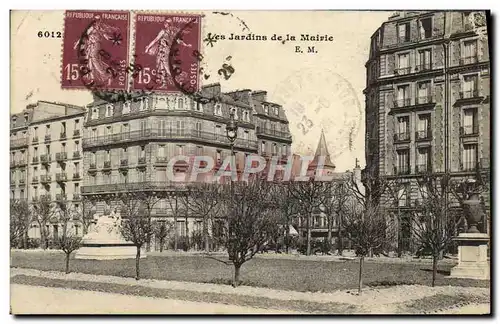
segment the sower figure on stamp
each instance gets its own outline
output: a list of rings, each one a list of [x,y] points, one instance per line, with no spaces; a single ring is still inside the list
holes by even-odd
[[[169,66],[169,58],[171,47],[174,41],[181,45],[191,48],[191,44],[187,44],[180,39],[175,39],[181,29],[172,25],[172,18],[167,18],[164,24],[164,28],[160,30],[158,34],[155,38],[145,49],[145,53],[152,56],[156,56],[156,68],[159,81],[160,87],[164,87],[174,84]],[[180,82],[185,77],[186,73],[182,72],[178,77]],[[183,31],[185,34],[187,31]]]
[[[86,83],[92,83],[98,85],[111,85],[113,74],[110,70],[111,66],[105,61],[111,59],[101,52],[101,42],[103,39],[111,41],[118,35],[120,35],[120,29],[117,27],[111,26],[101,21],[100,16],[96,16],[95,21],[87,30],[85,39],[79,39],[75,42],[74,49],[80,46],[80,51],[84,54],[87,61],[87,65],[88,73],[82,77]]]

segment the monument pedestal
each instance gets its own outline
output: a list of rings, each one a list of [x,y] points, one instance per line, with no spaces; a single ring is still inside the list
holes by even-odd
[[[131,242],[125,241],[119,232],[118,227],[121,223],[121,217],[112,215],[114,216],[102,216],[97,218],[97,222],[93,230],[83,237],[82,247],[75,252],[75,259],[107,260],[128,259],[136,259],[137,247]],[[141,258],[146,257],[144,253],[141,253]]]
[[[487,245],[489,238],[487,234],[481,233],[462,233],[454,240],[459,242],[458,253],[458,257],[459,261],[458,265],[451,269],[450,277],[458,278],[481,279],[490,279],[490,267],[487,258],[487,251],[488,247]]]

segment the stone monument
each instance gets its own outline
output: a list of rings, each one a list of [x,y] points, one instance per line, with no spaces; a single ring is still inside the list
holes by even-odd
[[[114,211],[109,215],[103,215],[99,216],[95,213],[94,218],[96,222],[91,231],[82,238],[82,246],[76,253],[74,258],[78,259],[109,260],[122,259],[132,259],[136,257],[136,246],[131,242],[125,241],[120,232],[121,218],[120,214]],[[140,257],[146,257],[142,253]]]
[[[473,193],[468,196],[470,198],[463,203],[463,209],[467,220],[468,228],[467,232],[459,234],[454,240],[459,242],[458,253],[458,265],[451,269],[450,277],[477,279],[490,279],[490,268],[487,256],[489,236],[479,231],[477,227],[478,222],[485,216],[483,206],[478,193]]]

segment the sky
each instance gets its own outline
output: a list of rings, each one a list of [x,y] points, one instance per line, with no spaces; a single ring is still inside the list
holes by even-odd
[[[306,154],[315,151],[321,132],[325,133],[329,151],[338,171],[353,169],[356,158],[364,166],[364,97],[362,93],[366,82],[365,64],[369,55],[370,38],[375,31],[390,16],[391,12],[377,11],[233,11],[225,15],[204,11],[202,30],[203,39],[210,33],[224,35],[226,40],[219,40],[211,46],[204,43],[202,49],[205,72],[211,76],[205,83],[220,82],[223,91],[232,91],[240,89],[264,90],[268,92],[268,101],[282,104],[288,117],[293,138],[292,153]],[[63,38],[41,38],[37,36],[39,31],[64,32],[64,11],[11,11],[11,113],[20,112],[28,105],[39,100],[55,101],[79,105],[86,105],[92,100],[88,90],[61,90],[61,63]],[[227,80],[217,74],[218,70],[229,58],[236,72]],[[268,40],[229,40],[232,34],[246,36],[250,34],[266,36]],[[300,34],[312,36],[325,36],[333,41],[300,41]],[[286,40],[287,34],[296,37],[296,41],[277,41],[271,39],[274,34]],[[314,46],[314,52],[306,52],[310,46]]]

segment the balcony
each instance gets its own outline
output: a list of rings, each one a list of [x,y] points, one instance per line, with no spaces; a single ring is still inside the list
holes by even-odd
[[[406,67],[402,68],[396,68],[394,71],[395,75],[403,75],[410,74],[411,70],[411,67]]]
[[[34,164],[38,164],[39,163],[39,159],[38,156],[34,156],[32,159],[32,163]]]
[[[51,162],[51,159],[49,154],[43,154],[45,155],[41,155],[40,158],[41,163],[46,164]]]
[[[475,171],[477,170],[479,165],[477,161],[466,161],[464,162],[460,162],[460,168],[461,170],[466,172]]]
[[[163,190],[168,191],[173,190],[177,188],[184,188],[187,184],[186,182],[164,181],[146,181],[148,182],[117,183],[111,184],[107,184],[91,185],[83,186],[81,191],[83,195],[109,193],[120,192],[143,191],[159,191]]]
[[[73,201],[77,201],[81,200],[81,195],[79,194],[73,194]]]
[[[25,184],[25,178],[20,178],[19,180],[19,184]]]
[[[45,142],[50,142],[51,140],[51,135],[50,134],[46,134],[44,138]]]
[[[73,180],[80,180],[81,178],[80,174],[77,172],[73,174]]]
[[[96,172],[97,170],[96,163],[94,162],[95,163],[90,163],[89,166],[88,171],[91,172]]]
[[[105,170],[110,170],[111,168],[111,161],[104,161],[104,164],[102,169]]]
[[[39,183],[39,177],[37,176],[33,176],[32,181],[33,184],[35,184]]]
[[[43,184],[47,184],[51,182],[52,180],[51,175],[41,175],[40,180],[41,183]]]
[[[434,103],[434,100],[432,96],[431,95],[427,95],[425,96],[419,96],[417,99],[417,104],[421,105],[424,104],[429,104]]]
[[[408,36],[399,36],[398,39],[398,43],[400,44],[409,43],[410,41],[410,37]]]
[[[420,130],[415,132],[415,140],[417,141],[422,140],[420,141],[431,140],[432,138],[432,133],[431,129],[426,129],[428,130]]]
[[[462,136],[477,136],[479,133],[479,125],[475,124],[477,125],[473,125],[461,126],[459,132],[461,137]]]
[[[256,127],[256,134],[262,136],[262,135],[266,136],[271,136],[275,138],[290,140],[291,142],[291,135],[289,132],[277,130],[275,129],[270,129],[263,127],[258,127],[260,126]]]
[[[394,107],[397,108],[407,107],[411,105],[411,98],[406,98],[402,99],[396,100],[394,102]]]
[[[61,202],[63,202],[67,200],[67,198],[66,194],[62,193],[58,193],[60,194],[56,194],[56,201]]]
[[[80,137],[80,130],[79,129],[75,129],[73,133],[73,137],[75,138],[76,137]]]
[[[38,202],[39,198],[37,196],[33,196],[31,200],[33,200],[31,201],[35,203]]]
[[[120,167],[118,168],[123,169],[128,168],[128,159],[121,159],[120,162]]]
[[[417,164],[415,168],[415,173],[420,174],[424,173],[428,173],[432,172],[432,169],[430,164]]]
[[[394,166],[393,169],[394,175],[406,175],[410,174],[410,166],[408,165],[409,166],[400,167]]]
[[[16,183],[16,180],[12,178],[10,180],[10,185],[11,187],[15,187]]]
[[[145,165],[146,163],[146,158],[144,157],[139,157],[138,160],[138,165]]]
[[[60,138],[61,140],[65,140],[67,138],[66,133],[67,132],[61,132],[60,134]]]
[[[460,58],[459,63],[460,61],[460,65],[465,65],[478,63],[478,56],[476,55],[473,56],[465,57]]]
[[[96,147],[110,145],[118,145],[127,142],[141,141],[162,140],[170,140],[181,139],[187,141],[191,141],[229,146],[230,142],[225,135],[211,132],[205,132],[194,129],[184,129],[176,131],[171,131],[157,128],[159,129],[148,129],[128,132],[83,139],[83,146],[85,148]],[[238,138],[235,142],[235,148],[257,149],[257,141]]]
[[[26,159],[22,158],[18,161],[17,161],[16,165],[19,167],[22,166],[26,166],[27,164],[27,163]]]
[[[81,153],[79,151],[75,151],[74,153],[73,151],[73,159],[80,159],[81,157]]]
[[[45,195],[40,195],[40,201],[52,201],[52,196],[49,194],[43,194]]]
[[[56,181],[59,182],[63,182],[67,181],[67,174],[64,172],[60,172],[62,173],[57,173],[56,176]]]
[[[10,167],[12,168],[16,167],[17,163],[17,161],[10,161]]]
[[[33,136],[32,142],[33,144],[37,144],[39,141],[38,137],[36,135],[34,138]]]
[[[10,142],[10,147],[12,148],[16,148],[21,147],[28,146],[28,139],[26,136],[25,138],[11,139]]]
[[[408,132],[405,132],[401,133],[395,133],[394,136],[394,142],[409,142],[410,140],[410,133]]]
[[[459,98],[462,99],[470,99],[479,98],[479,92],[476,88],[476,90],[472,90],[462,91],[459,92]]]
[[[62,162],[66,160],[67,160],[67,153],[65,152],[58,152],[60,153],[56,153],[56,161],[58,162]]]
[[[168,163],[169,159],[167,157],[163,156],[157,156],[156,159],[156,164],[161,164],[161,165],[165,164],[166,165]]]
[[[433,69],[433,67],[431,63],[425,63],[423,64],[418,65],[415,67],[415,71],[418,72],[428,71]]]

